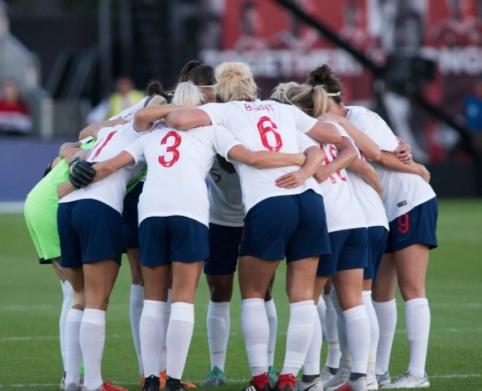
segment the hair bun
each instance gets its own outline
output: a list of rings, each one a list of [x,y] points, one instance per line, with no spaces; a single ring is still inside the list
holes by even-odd
[[[328,65],[325,64],[321,66],[316,68],[308,74],[307,83],[313,86],[326,84],[327,80],[331,77],[332,77],[333,73],[331,69]]]
[[[165,93],[162,84],[157,80],[151,80],[147,86],[146,89],[146,94],[147,96],[158,95],[164,95]]]
[[[216,69],[216,79],[219,85],[220,84],[230,81],[239,81],[251,79],[253,76],[251,71],[247,65],[243,63],[225,63],[221,65]]]

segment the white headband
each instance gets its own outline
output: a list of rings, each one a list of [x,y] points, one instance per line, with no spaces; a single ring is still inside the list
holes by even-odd
[[[340,96],[341,94],[340,90],[339,92],[335,93],[327,93],[326,95],[330,97],[336,96]]]

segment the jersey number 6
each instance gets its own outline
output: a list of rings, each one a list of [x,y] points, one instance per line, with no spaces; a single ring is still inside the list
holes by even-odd
[[[283,145],[282,140],[280,134],[275,130],[279,128],[268,116],[264,116],[260,118],[257,124],[258,130],[260,134],[262,143],[264,147],[270,151],[279,152]],[[271,145],[267,135],[271,133],[273,137],[270,137],[271,141],[274,141],[275,145]]]
[[[162,139],[160,145],[164,145],[168,144],[169,139],[169,144],[166,149],[166,153],[172,153],[171,159],[166,161],[166,155],[159,156],[158,160],[161,165],[168,168],[174,165],[178,161],[180,157],[180,153],[178,149],[177,149],[180,145],[182,140],[178,133],[174,131],[170,131]]]

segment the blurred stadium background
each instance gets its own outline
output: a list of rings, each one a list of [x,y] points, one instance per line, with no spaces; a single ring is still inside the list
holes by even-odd
[[[364,105],[378,112],[392,127],[396,133],[412,145],[414,159],[428,166],[432,174],[432,184],[439,196],[456,197],[482,197],[482,0],[179,0],[0,0],[0,82],[12,81],[18,86],[20,98],[26,105],[31,125],[20,130],[13,128],[2,129],[1,96],[0,101],[0,175],[4,184],[0,189],[0,202],[8,208],[19,204],[41,176],[44,167],[53,159],[62,141],[76,139],[79,131],[90,121],[105,119],[111,110],[137,97],[150,79],[159,79],[167,89],[175,85],[177,75],[185,62],[194,58],[216,66],[222,61],[241,60],[251,65],[263,97],[269,96],[271,90],[279,81],[300,80],[315,66],[327,63],[342,76],[346,89],[345,102]]]

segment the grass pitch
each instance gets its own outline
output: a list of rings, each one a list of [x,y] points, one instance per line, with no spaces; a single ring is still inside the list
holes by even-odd
[[[482,390],[482,264],[480,257],[482,246],[482,201],[478,200],[440,201],[440,212],[438,228],[439,248],[431,252],[427,289],[431,309],[432,323],[427,368],[433,390]],[[51,267],[38,265],[35,252],[27,231],[22,215],[0,215],[0,390],[57,390],[62,373],[58,339],[58,323],[61,301],[60,285]],[[107,337],[103,363],[103,377],[131,390],[140,390],[137,363],[130,331],[128,310],[130,283],[128,265],[125,261],[112,296],[107,316]],[[202,278],[196,302],[196,324],[184,378],[196,382],[203,381],[210,370],[205,317],[208,303],[208,292],[206,283]],[[240,328],[240,297],[236,291],[231,308],[231,337],[228,347],[226,372],[229,382],[226,390],[240,390],[250,378],[250,374]],[[279,318],[276,364],[276,368],[281,368],[284,353],[288,314],[287,300],[284,291],[284,266],[278,271],[274,294]],[[398,297],[399,318],[390,367],[392,377],[402,373],[408,365],[408,347],[404,325],[404,306]]]

